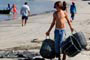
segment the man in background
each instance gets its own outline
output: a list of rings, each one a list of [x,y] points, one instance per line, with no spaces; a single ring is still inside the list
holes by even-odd
[[[21,12],[22,18],[22,28],[25,24],[26,25],[28,18],[29,15],[30,17],[30,9],[27,2],[25,2],[21,9],[20,14]]]

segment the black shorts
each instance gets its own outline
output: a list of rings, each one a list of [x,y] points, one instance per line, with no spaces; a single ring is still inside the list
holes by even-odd
[[[28,16],[22,16],[22,20],[25,20],[23,19],[28,20]]]

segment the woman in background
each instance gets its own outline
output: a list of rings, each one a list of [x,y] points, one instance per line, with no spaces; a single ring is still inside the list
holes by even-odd
[[[16,4],[13,4],[12,9],[13,14],[16,14],[17,13]]]
[[[12,9],[13,15],[13,19],[16,19],[17,11],[16,4],[13,4]]]

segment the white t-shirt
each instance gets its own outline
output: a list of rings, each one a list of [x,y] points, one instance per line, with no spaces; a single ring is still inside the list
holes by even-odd
[[[30,9],[28,5],[23,5],[20,12],[22,16],[28,16],[28,11],[30,11]]]

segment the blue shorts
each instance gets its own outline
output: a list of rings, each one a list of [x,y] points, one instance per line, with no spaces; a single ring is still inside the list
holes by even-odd
[[[28,20],[28,16],[22,16],[22,20],[25,20],[23,19]]]
[[[55,29],[54,33],[55,45],[55,52],[58,54],[60,54],[61,50],[60,49],[62,45],[62,43],[64,40],[65,29]]]

